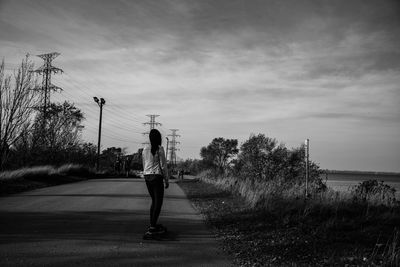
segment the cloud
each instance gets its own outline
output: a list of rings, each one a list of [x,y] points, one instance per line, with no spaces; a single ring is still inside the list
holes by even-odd
[[[20,60],[16,54],[17,49],[53,51],[62,52],[53,64],[64,69],[66,74],[53,77],[54,83],[62,85],[65,90],[65,96],[81,104],[87,114],[87,129],[97,129],[97,107],[91,107],[93,94],[106,98],[109,118],[124,125],[133,122],[128,119],[146,120],[145,114],[161,114],[160,120],[170,127],[182,128],[190,135],[184,138],[199,147],[206,144],[215,135],[246,138],[250,132],[265,132],[273,134],[281,140],[297,140],[302,136],[318,133],[314,138],[335,137],[335,124],[341,125],[354,135],[370,132],[372,127],[377,126],[383,135],[397,128],[400,115],[400,55],[400,5],[395,1],[376,2],[372,1],[282,1],[196,0],[134,1],[75,1],[18,0],[1,2],[0,53],[11,57],[11,62]],[[193,149],[187,155],[198,156],[198,152]],[[106,122],[106,131],[113,131]],[[96,130],[90,133],[96,138]],[[107,139],[110,145],[113,139]]]

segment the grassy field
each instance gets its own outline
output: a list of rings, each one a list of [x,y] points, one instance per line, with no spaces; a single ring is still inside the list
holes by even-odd
[[[307,201],[297,198],[276,198],[270,201],[269,206],[255,207],[244,197],[229,190],[225,190],[215,184],[197,179],[178,183],[193,203],[204,215],[208,223],[214,228],[217,235],[221,240],[223,248],[233,259],[238,266],[329,266],[335,265],[342,266],[400,266],[400,255],[399,246],[400,236],[397,228],[400,224],[400,211],[398,206],[387,207],[353,203],[345,199],[341,201]]]
[[[0,172],[0,195],[6,195],[25,191],[48,186],[67,183],[74,182],[94,177],[95,173],[89,169],[79,165],[67,164],[59,167],[47,166],[40,166],[20,169],[12,171]]]

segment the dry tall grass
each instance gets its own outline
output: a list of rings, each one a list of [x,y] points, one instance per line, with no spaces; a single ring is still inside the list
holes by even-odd
[[[204,181],[213,184],[222,189],[237,193],[242,196],[247,200],[251,207],[257,207],[266,208],[271,205],[276,201],[280,199],[289,200],[305,200],[305,189],[304,184],[292,184],[287,186],[278,181],[263,181],[246,179],[242,179],[232,176],[215,176],[212,171],[204,171],[198,176]],[[323,191],[313,190],[307,199],[307,203],[312,204],[334,206],[352,203],[356,202],[366,204],[370,206],[386,206],[390,207],[399,206],[395,198],[394,189],[378,190],[372,190],[366,191],[364,188],[364,182],[350,192],[343,192],[335,191],[329,188]],[[382,184],[378,184],[379,188],[383,187]]]
[[[72,176],[83,176],[88,175],[92,172],[89,169],[81,165],[71,164],[66,164],[59,167],[49,166],[51,165],[43,166],[39,166],[19,169],[17,170],[1,172],[0,175],[0,182],[21,180],[22,179],[34,180],[39,179],[45,179],[49,177]]]
[[[304,185],[281,186],[279,182],[273,181],[264,182],[247,180],[234,177],[216,176],[211,172],[204,172],[198,177],[205,182],[213,184],[221,189],[231,191],[244,197],[254,211],[262,211],[267,213],[269,218],[275,218],[278,225],[285,225],[302,229],[300,232],[309,232],[316,239],[334,240],[337,234],[353,236],[354,240],[362,243],[366,239],[381,235],[382,243],[371,255],[366,254],[369,263],[378,262],[384,266],[400,266],[400,252],[399,243],[400,239],[397,228],[400,221],[400,203],[394,199],[393,190],[379,184],[388,194],[384,194],[380,189],[375,187],[371,190],[364,190],[365,185],[376,184],[371,182],[359,185],[353,192],[338,192],[328,188],[324,191],[316,191],[306,198],[304,192]]]

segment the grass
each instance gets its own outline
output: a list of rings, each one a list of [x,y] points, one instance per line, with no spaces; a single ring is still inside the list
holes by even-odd
[[[255,196],[245,197],[233,186],[221,186],[227,182],[206,180],[207,182],[198,179],[191,181],[184,181],[179,183],[189,198],[205,216],[207,223],[213,226],[223,245],[224,250],[232,257],[237,266],[329,266],[333,265],[400,266],[399,235],[397,228],[400,224],[400,211],[398,206],[371,205],[367,203],[352,202],[349,197],[334,192],[330,192],[312,200],[305,201],[299,197],[282,194],[276,194],[258,205],[251,201]],[[247,193],[251,191],[242,191]],[[263,198],[258,196],[259,200]]]
[[[54,185],[74,182],[86,179],[95,175],[93,171],[81,165],[67,164],[59,167],[49,166],[40,166],[20,169],[12,171],[0,172],[0,195],[6,195],[21,192],[28,190]]]

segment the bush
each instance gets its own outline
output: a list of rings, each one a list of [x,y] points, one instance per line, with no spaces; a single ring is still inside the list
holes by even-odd
[[[232,170],[232,175],[246,181],[248,179],[250,184],[272,182],[278,191],[297,187],[304,188],[305,178],[305,163],[304,146],[298,148],[288,149],[282,144],[278,144],[277,140],[272,138],[267,137],[262,134],[249,136],[251,137],[242,144],[239,155]],[[308,183],[309,191],[315,193],[326,190],[326,186],[320,177],[321,172],[317,164],[310,162],[309,166],[310,174]]]
[[[4,195],[21,192],[38,188],[84,180],[95,176],[95,172],[80,165],[67,164],[58,168],[51,166],[40,166],[28,168],[24,168],[12,171],[0,172],[0,195]]]
[[[0,175],[0,181],[20,180],[21,179],[34,179],[37,177],[49,176],[51,172],[54,172],[54,168],[51,166],[36,166],[38,167],[25,168],[17,169],[19,170],[1,172]]]
[[[368,180],[361,183],[355,187],[352,191],[353,200],[357,202],[362,202],[374,204],[380,204],[387,205],[391,206],[396,203],[395,192],[396,194],[396,189],[388,185],[383,183],[383,181],[378,182],[377,180]]]
[[[94,173],[89,169],[83,166],[79,165],[69,164],[59,166],[61,167],[57,168],[49,165],[18,169],[19,170],[0,172],[0,182],[3,181],[19,180],[23,179],[28,180],[43,180],[50,179],[56,177],[58,178],[64,176],[68,176],[85,177],[94,176]]]
[[[83,177],[81,176],[88,177],[93,177],[95,173],[95,171],[87,167],[81,165],[71,164],[65,164],[56,169],[55,168],[56,173],[57,173],[69,176],[74,176]]]

